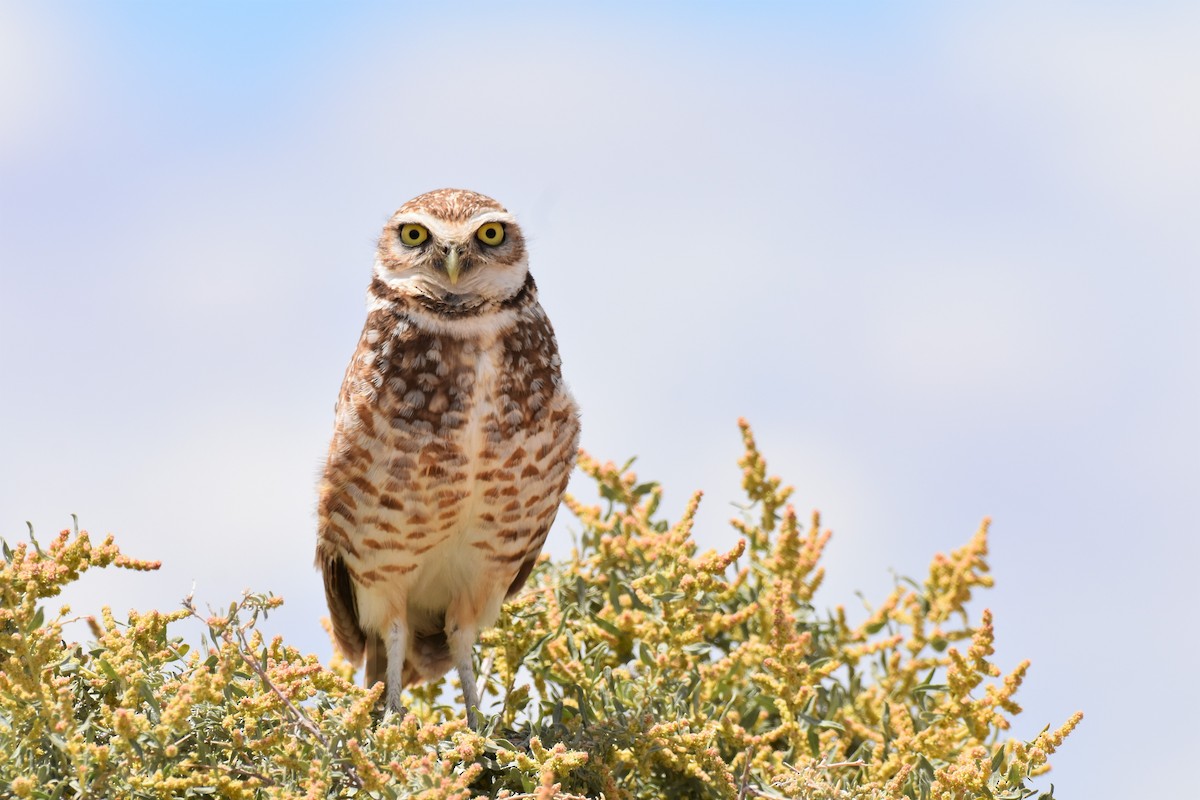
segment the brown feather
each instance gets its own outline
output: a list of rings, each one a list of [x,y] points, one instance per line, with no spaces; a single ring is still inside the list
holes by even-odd
[[[380,682],[385,682],[388,661],[386,647],[381,637],[375,635],[366,644],[366,656],[364,676],[364,687],[369,688]]]
[[[325,553],[318,549],[318,564],[322,571],[326,599],[334,635],[338,646],[345,658],[356,666],[361,662],[366,641],[365,635],[358,623],[358,617],[354,591],[350,576],[343,558],[338,555],[322,557]]]
[[[517,574],[506,591],[505,598],[510,599],[523,587],[537,562],[538,554],[534,553],[531,557],[527,557],[521,565]]]

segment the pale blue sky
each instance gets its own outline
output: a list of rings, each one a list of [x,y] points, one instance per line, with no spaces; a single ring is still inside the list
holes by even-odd
[[[1197,658],[1188,624],[1198,547],[1189,527],[1200,477],[1200,92],[1200,16],[1192,4],[927,4],[917,10],[854,5],[607,4],[593,9],[544,4],[129,4],[3,2],[0,20],[0,431],[0,534],[19,539],[28,518],[46,538],[77,514],[92,533],[115,532],[129,553],[166,562],[157,575],[90,576],[70,598],[78,609],[173,606],[195,583],[199,600],[221,604],[248,586],[288,599],[270,625],[303,647],[327,654],[319,578],[311,568],[314,484],[332,422],[332,402],[361,325],[374,239],[391,210],[413,195],[445,185],[472,188],[499,198],[524,221],[542,297],[558,331],[567,376],[584,410],[584,446],[601,459],[639,455],[639,473],[664,481],[673,513],[697,487],[708,492],[699,530],[704,545],[726,547],[738,478],[736,417],[750,418],[774,470],[797,484],[800,509],[820,508],[834,533],[820,605],[883,598],[893,569],[919,576],[934,552],[959,546],[991,514],[996,588],[981,600],[996,613],[1001,667],[1032,658],[1018,731],[1026,736],[1083,708],[1088,718],[1055,761],[1060,797],[1175,796],[1175,771],[1145,765],[1186,763],[1199,746],[1194,691],[1173,699]],[[566,553],[570,521],[565,519],[550,549]]]

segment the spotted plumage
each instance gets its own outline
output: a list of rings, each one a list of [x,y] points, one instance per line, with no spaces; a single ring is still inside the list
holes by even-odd
[[[539,303],[520,227],[498,202],[473,192],[445,189],[422,195],[401,206],[384,228],[369,289],[367,320],[338,398],[335,427],[319,494],[317,555],[338,647],[354,664],[366,657],[366,685],[386,679],[388,706],[399,710],[401,687],[459,668],[469,720],[478,701],[470,656],[480,630],[494,623],[504,600],[522,588],[541,550],[573,467],[579,432],[578,411],[562,379],[554,332]]]

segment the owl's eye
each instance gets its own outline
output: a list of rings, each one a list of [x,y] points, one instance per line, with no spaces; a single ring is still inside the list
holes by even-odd
[[[476,238],[485,245],[494,246],[501,244],[504,240],[505,236],[505,230],[503,225],[498,222],[489,222],[481,226],[476,233]]]
[[[409,223],[401,226],[399,233],[400,239],[403,244],[407,246],[414,247],[423,243],[428,239],[429,233],[425,227],[419,224]]]

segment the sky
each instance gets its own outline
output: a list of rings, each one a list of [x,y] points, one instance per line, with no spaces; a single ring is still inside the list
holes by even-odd
[[[737,417],[750,420],[772,470],[794,485],[799,510],[819,509],[833,532],[818,607],[883,599],[896,573],[921,577],[933,554],[960,546],[989,515],[995,587],[976,602],[994,611],[1001,669],[1032,659],[1015,733],[1026,737],[1082,708],[1087,718],[1056,757],[1051,779],[1062,797],[1176,796],[1176,769],[1200,748],[1192,670],[1199,652],[1188,630],[1198,538],[1189,531],[1200,467],[1200,11],[1190,3],[730,4],[87,3],[0,1],[0,536],[19,541],[30,521],[43,541],[78,518],[96,536],[112,532],[129,555],[164,561],[157,574],[90,574],[66,596],[77,613],[173,606],[186,594],[221,607],[246,588],[283,594],[287,603],[267,624],[303,649],[328,655],[320,580],[313,568],[315,485],[332,427],[333,401],[361,328],[375,239],[390,213],[408,198],[443,185],[474,189],[501,200],[523,223],[542,300],[557,330],[566,377],[583,410],[583,446],[596,457],[620,462],[636,454],[639,476],[663,482],[670,515],[698,488],[706,492],[697,530],[702,547],[730,548],[739,477]],[[548,550],[569,554],[572,521],[562,514]]]

